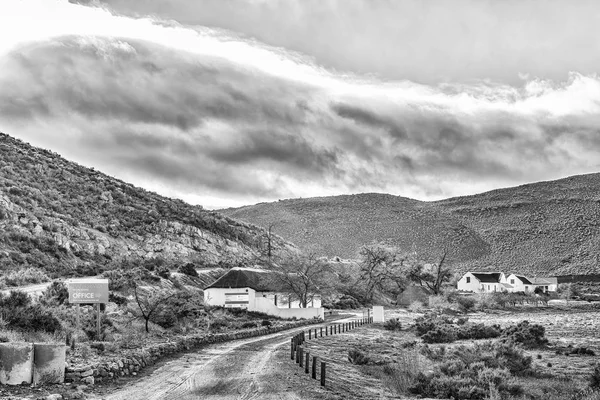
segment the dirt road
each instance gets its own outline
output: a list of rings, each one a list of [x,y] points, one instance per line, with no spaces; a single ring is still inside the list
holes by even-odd
[[[150,373],[138,379],[131,380],[124,387],[102,397],[107,400],[198,399],[262,399],[269,400],[289,399],[321,399],[326,400],[339,398],[336,395],[320,388],[319,383],[309,378],[290,360],[289,351],[290,338],[302,329],[296,329],[265,336],[212,345],[164,363]]]

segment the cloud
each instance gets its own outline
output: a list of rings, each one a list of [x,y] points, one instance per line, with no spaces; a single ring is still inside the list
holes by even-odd
[[[573,72],[566,81],[527,79],[519,86],[485,82],[462,84],[425,85],[406,81],[383,81],[362,76],[337,74],[298,54],[218,30],[110,15],[107,11],[54,0],[26,0],[44,11],[65,13],[70,17],[60,23],[49,17],[34,33],[27,18],[10,17],[13,25],[24,24],[12,38],[0,34],[0,130],[59,152],[72,159],[160,193],[214,206],[229,206],[288,197],[303,197],[372,191],[382,191],[425,200],[473,193],[494,188],[597,170],[600,151],[597,129],[600,112],[600,78]],[[43,9],[50,1],[57,9]]]

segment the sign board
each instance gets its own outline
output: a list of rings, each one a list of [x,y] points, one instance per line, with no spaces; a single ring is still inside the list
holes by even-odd
[[[225,293],[225,308],[247,308],[249,303],[249,297],[248,293]]]
[[[77,304],[86,303],[108,303],[108,279],[85,278],[67,279],[67,284],[69,296],[69,302]]]

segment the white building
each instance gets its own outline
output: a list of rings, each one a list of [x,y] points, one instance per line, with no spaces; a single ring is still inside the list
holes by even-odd
[[[465,291],[477,293],[485,293],[507,291],[508,288],[504,279],[506,278],[502,272],[467,272],[457,283],[457,289],[460,291]]]
[[[237,267],[230,270],[204,290],[204,303],[208,305],[219,306],[230,308],[242,308],[285,318],[324,318],[324,310],[321,306],[321,299],[319,295],[311,294],[306,308],[301,308],[300,303],[294,296],[284,291],[273,277],[274,272],[255,268],[241,268]]]
[[[514,274],[510,274],[506,279],[507,283],[511,284],[514,288],[511,292],[533,292],[539,287],[545,292],[555,292],[558,286],[557,279],[558,278],[542,277],[531,278],[519,275]]]
[[[543,277],[529,278],[521,275],[511,274],[507,276],[501,272],[467,272],[457,283],[457,289],[461,291],[465,291],[477,293],[504,292],[534,292],[536,288],[540,287],[545,292],[552,292],[557,290],[557,278]]]

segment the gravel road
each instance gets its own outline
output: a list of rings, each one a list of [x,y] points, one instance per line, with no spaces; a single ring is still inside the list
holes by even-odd
[[[207,346],[194,353],[189,353],[179,358],[162,363],[153,371],[128,382],[121,388],[106,394],[100,398],[108,400],[139,400],[212,399],[263,399],[267,400],[274,399],[321,399],[326,400],[339,398],[336,395],[320,388],[319,383],[304,375],[289,357],[290,338],[303,329],[295,329],[274,334]]]

